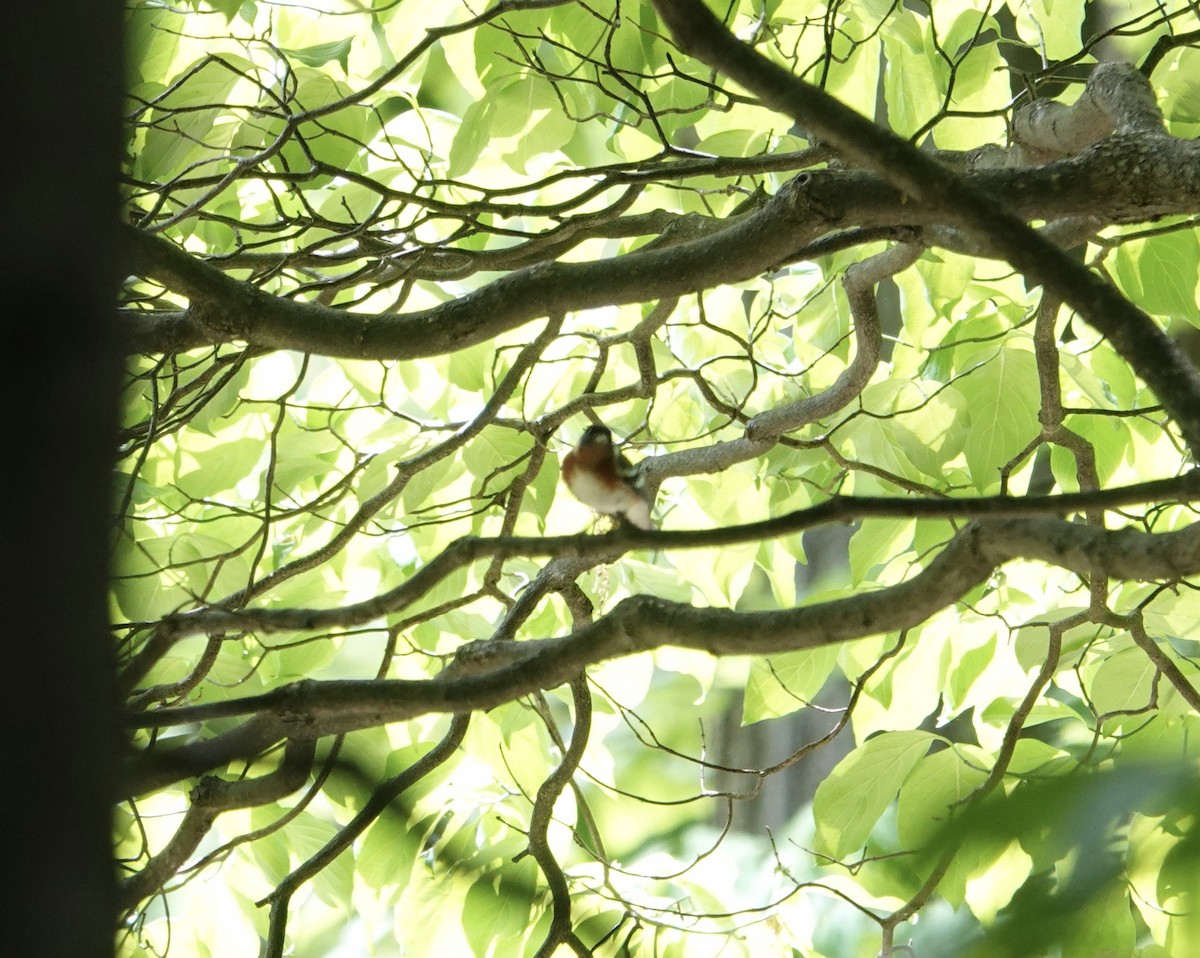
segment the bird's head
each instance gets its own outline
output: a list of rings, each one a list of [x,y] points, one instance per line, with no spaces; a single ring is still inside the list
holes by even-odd
[[[581,438],[579,443],[581,447],[606,447],[611,446],[613,442],[611,430],[607,427],[602,425],[591,425],[586,429]]]

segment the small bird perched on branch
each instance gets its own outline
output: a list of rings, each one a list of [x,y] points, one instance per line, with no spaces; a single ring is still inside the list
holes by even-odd
[[[577,446],[567,454],[562,465],[562,472],[565,483],[575,498],[599,513],[620,516],[642,529],[654,529],[650,514],[652,502],[646,491],[638,470],[614,445],[611,430],[601,425],[592,425],[586,429]]]

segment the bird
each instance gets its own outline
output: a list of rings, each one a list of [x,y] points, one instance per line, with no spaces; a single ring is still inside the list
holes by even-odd
[[[652,500],[646,491],[639,470],[615,447],[611,430],[602,424],[587,427],[578,444],[565,457],[562,464],[562,473],[565,484],[575,498],[598,513],[619,516],[641,529],[654,529],[650,513]]]

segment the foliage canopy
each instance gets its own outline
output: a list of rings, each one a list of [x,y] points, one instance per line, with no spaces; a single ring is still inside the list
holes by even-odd
[[[1168,955],[1198,950],[1196,690],[1200,381],[1194,365],[1200,261],[1200,17],[1187,2],[1029,3],[736,0],[709,13],[695,0],[464,3],[190,0],[178,7],[132,2],[126,203],[132,266],[119,316],[129,353],[115,509],[119,528],[112,606],[131,736],[118,819],[126,950],[189,955],[893,955]],[[592,420],[612,427],[654,494],[660,531],[590,525],[590,513],[560,486],[558,461]]]

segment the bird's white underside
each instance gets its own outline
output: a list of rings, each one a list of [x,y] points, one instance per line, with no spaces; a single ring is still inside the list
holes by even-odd
[[[636,526],[645,529],[653,528],[648,503],[635,491],[623,486],[612,489],[601,483],[585,472],[580,471],[574,479],[572,492],[583,503],[597,512],[608,514],[623,514]]]

